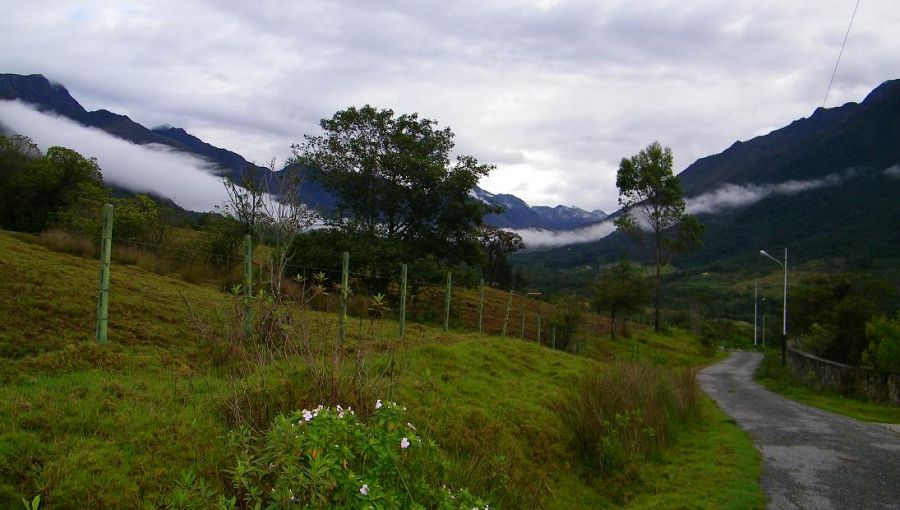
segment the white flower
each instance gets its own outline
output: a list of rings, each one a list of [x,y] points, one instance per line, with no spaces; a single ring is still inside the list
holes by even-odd
[[[302,413],[304,421],[308,422],[313,418],[313,414],[308,410],[304,409]]]
[[[363,484],[359,491],[362,495],[367,495],[369,491],[369,488],[367,484]]]
[[[404,449],[408,448],[410,444],[410,443],[407,437],[403,437],[400,443],[401,448]]]
[[[414,430],[416,430],[416,427],[410,423],[408,421],[407,426],[410,428]]]
[[[382,406],[382,402],[379,398],[376,403],[375,408],[376,410],[381,408]]]

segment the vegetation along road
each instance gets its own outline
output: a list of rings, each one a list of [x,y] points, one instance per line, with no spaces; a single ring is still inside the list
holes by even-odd
[[[701,386],[737,424],[750,434],[763,457],[764,464],[761,484],[769,500],[769,509],[851,509],[900,508],[900,435],[883,425],[867,423],[830,413],[788,400],[765,389],[753,381],[752,375],[762,358],[760,353],[739,352],[720,363],[703,370],[699,376]]]

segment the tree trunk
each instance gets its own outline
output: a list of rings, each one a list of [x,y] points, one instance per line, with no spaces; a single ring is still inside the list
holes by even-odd
[[[658,334],[660,331],[660,326],[659,315],[660,311],[661,277],[661,257],[660,240],[661,232],[657,231],[655,237],[655,258],[656,264],[655,287],[654,318],[654,331]]]
[[[616,315],[615,306],[612,306],[611,309],[610,313],[611,333],[611,338],[614,339],[616,338],[616,325],[615,327],[616,319]]]

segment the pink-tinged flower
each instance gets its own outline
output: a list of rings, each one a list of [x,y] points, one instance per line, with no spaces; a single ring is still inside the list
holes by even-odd
[[[379,398],[376,402],[375,408],[376,410],[381,408],[382,406],[382,402]]]
[[[400,443],[400,447],[403,449],[405,449],[409,447],[410,443],[407,437],[403,437]]]
[[[362,495],[367,495],[369,491],[369,488],[367,484],[363,484],[359,491]]]
[[[304,421],[309,422],[313,417],[313,413],[308,410],[304,409],[302,413]]]

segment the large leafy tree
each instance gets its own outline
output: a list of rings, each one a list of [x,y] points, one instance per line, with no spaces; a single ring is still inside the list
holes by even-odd
[[[391,109],[378,109],[368,105],[359,108],[352,106],[319,123],[324,134],[316,136],[306,135],[303,142],[293,146],[295,162],[315,169],[314,176],[327,189],[337,195],[337,208],[328,220],[332,227],[357,240],[358,245],[383,246],[393,255],[407,258],[432,256],[451,264],[461,262],[478,263],[478,229],[486,206],[469,196],[478,181],[492,170],[494,166],[481,163],[471,156],[459,156],[452,162],[450,155],[454,145],[452,131],[448,128],[438,129],[436,121],[410,114],[396,115]]]
[[[661,269],[668,255],[690,249],[699,245],[702,234],[702,226],[696,218],[685,213],[685,203],[680,182],[672,170],[673,156],[670,148],[661,146],[658,142],[654,142],[634,156],[622,159],[618,170],[616,183],[619,190],[619,203],[623,208],[623,214],[615,222],[617,227],[629,233],[643,246],[646,234],[651,237],[651,249],[655,264],[654,295],[654,327],[657,332],[660,328],[659,315],[661,296]]]

